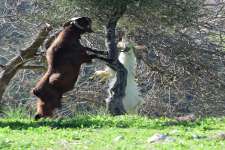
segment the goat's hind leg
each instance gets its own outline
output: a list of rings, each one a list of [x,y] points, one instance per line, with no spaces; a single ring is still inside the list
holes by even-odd
[[[44,117],[44,118],[49,117],[53,117],[53,111],[57,108],[61,107],[61,102],[62,94],[52,87],[51,89],[50,87],[44,91],[41,92],[44,92],[40,95],[42,96],[38,96],[37,105],[37,112],[34,118],[36,119],[34,120],[37,120]]]

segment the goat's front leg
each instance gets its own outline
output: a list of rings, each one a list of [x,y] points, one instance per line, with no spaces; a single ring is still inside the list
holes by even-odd
[[[86,50],[92,52],[96,54],[104,55],[108,55],[108,52],[106,51],[100,51],[92,49],[87,47]]]

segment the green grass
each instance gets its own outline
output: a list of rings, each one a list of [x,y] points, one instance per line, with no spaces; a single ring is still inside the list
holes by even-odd
[[[28,118],[24,119],[20,117],[9,117],[0,119],[0,149],[4,149],[6,150],[13,149],[17,150],[20,149],[25,150],[30,149],[34,150],[39,149],[68,150],[72,149],[77,150],[140,150],[158,149],[173,150],[183,150],[187,149],[194,150],[221,150],[225,148],[225,141],[223,137],[219,138],[215,136],[221,132],[225,132],[225,118],[212,118],[200,119],[195,122],[186,122],[178,123],[172,120],[164,118],[156,119],[149,119],[144,117],[132,116],[123,116],[113,117],[105,115],[79,115],[72,118],[57,120],[51,120],[49,119],[37,121]],[[148,143],[148,138],[157,133],[166,134],[174,140],[170,141],[164,141],[153,143]]]

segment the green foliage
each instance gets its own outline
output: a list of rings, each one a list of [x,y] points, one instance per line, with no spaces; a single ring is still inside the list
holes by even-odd
[[[125,24],[129,26],[130,23],[139,22],[141,18],[145,20],[143,23],[145,24],[148,19],[152,17],[156,17],[162,22],[160,23],[165,23],[170,26],[177,24],[177,25],[181,24],[190,25],[197,21],[201,7],[204,1],[205,0],[181,0],[183,1],[177,0],[173,1],[161,0],[128,0],[124,1],[118,0],[84,0],[86,1],[80,0],[53,0],[49,1],[43,0],[36,2],[41,9],[35,12],[32,18],[36,18],[36,20],[40,20],[51,23],[54,25],[58,25],[62,24],[66,20],[72,17],[81,15],[88,16],[92,17],[98,25],[102,24],[105,25],[108,20],[115,12],[117,10],[122,7],[127,7],[127,11],[124,13],[124,17],[132,18],[128,23]]]
[[[178,123],[173,120],[164,118],[156,119],[151,119],[143,117],[133,116],[121,116],[117,117],[103,116],[96,115],[98,116],[87,115],[89,116],[78,115],[71,119],[65,119],[53,120],[47,119],[36,122],[34,120],[26,119],[4,118],[0,119],[0,149],[24,149],[88,149],[92,150],[117,149],[125,149],[130,150],[135,149],[139,150],[143,149],[183,149],[181,150],[190,149],[222,149],[225,143],[222,138],[217,138],[214,136],[225,130],[224,124],[225,120],[224,118],[212,118],[200,119],[195,122],[182,122]],[[167,135],[174,139],[174,141],[168,141],[152,143],[148,143],[148,138],[157,133],[159,133]],[[123,137],[117,141],[117,137]]]

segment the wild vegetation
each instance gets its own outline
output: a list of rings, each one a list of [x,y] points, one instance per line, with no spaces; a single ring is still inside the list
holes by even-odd
[[[189,149],[223,149],[224,143],[225,86],[225,0],[125,0],[25,0],[0,0],[0,7],[0,145],[0,149],[49,149]],[[43,120],[36,122],[31,118],[35,109],[36,99],[30,92],[46,68],[45,47],[46,42],[62,29],[62,24],[76,16],[87,16],[93,19],[94,34],[83,36],[81,40],[83,45],[99,50],[107,51],[113,62],[107,66],[113,68],[117,74],[116,82],[111,88],[112,94],[106,104],[105,100],[108,96],[108,81],[102,82],[98,79],[90,78],[96,70],[104,69],[106,64],[97,60],[90,64],[83,65],[80,72],[78,81],[73,90],[64,95],[62,108],[57,111],[56,118]],[[107,110],[111,114],[124,114],[122,100],[126,87],[126,70],[118,59],[119,51],[116,45],[119,40],[117,35],[120,31],[125,32],[127,43],[143,45],[147,48],[136,55],[137,61],[136,78],[144,103],[138,110],[139,116],[132,116],[128,115],[113,117],[106,113],[98,114]],[[185,120],[177,118],[191,115],[195,119]],[[155,137],[162,137],[157,140],[151,139]]]
[[[179,149],[186,150],[192,149],[205,150],[216,149],[218,150],[223,149],[225,142],[225,118],[210,118],[198,119],[192,122],[179,122],[174,119],[162,118],[151,118],[136,116],[124,116],[112,117],[108,115],[87,115],[89,114],[81,115],[76,115],[72,118],[56,119],[47,119],[36,122],[21,111],[19,112],[8,113],[6,117],[0,119],[0,149],[8,150],[9,149],[15,150],[20,149],[55,149],[57,150],[68,149],[106,150],[104,149],[117,150],[121,149],[124,150],[138,149],[136,150],[157,149],[163,149],[168,150],[172,149],[179,150]]]
[[[126,2],[101,0],[102,1],[93,1],[65,0],[61,1],[55,0],[47,1],[5,0],[0,2],[1,26],[0,44],[1,66],[2,66],[0,88],[1,106],[5,105],[16,106],[24,106],[33,110],[36,99],[30,94],[30,90],[34,85],[46,66],[44,56],[45,50],[43,46],[39,48],[37,54],[26,60],[18,67],[8,65],[14,57],[21,61],[21,52],[30,46],[31,41],[35,41],[36,36],[43,27],[46,22],[52,25],[53,29],[49,34],[51,35],[60,30],[60,26],[68,19],[75,16],[88,16],[92,18],[94,25],[95,34],[83,38],[82,42],[86,45],[93,48],[101,50],[108,50],[111,57],[117,56],[118,52],[115,46],[117,39],[117,31],[121,30],[126,32],[129,42],[143,44],[147,47],[147,51],[141,53],[138,57],[138,64],[136,77],[141,94],[145,101],[139,112],[151,116],[174,116],[192,113],[201,116],[209,115],[214,116],[220,116],[224,114],[224,43],[224,1],[220,0],[216,1],[212,0],[170,1],[148,1],[142,0],[138,1],[132,0]],[[65,107],[63,107],[62,114],[71,114],[79,104],[92,111],[100,106],[106,105],[104,101],[107,96],[107,84],[98,81],[89,79],[95,71],[105,67],[102,62],[95,61],[94,64],[84,65],[80,74],[80,78],[73,91],[64,96]],[[114,90],[119,88],[116,95],[112,95],[112,100],[120,101],[121,97],[117,96],[123,94],[124,76],[120,76],[121,80]],[[113,32],[106,36],[107,30],[107,25],[113,24],[109,19],[117,18],[114,23]],[[113,36],[113,46],[105,45],[105,41],[109,36]],[[119,16],[115,16],[117,11],[124,9]],[[3,74],[7,75],[7,80],[3,79]],[[15,68],[16,72],[7,72]],[[114,66],[120,63],[116,60]]]

